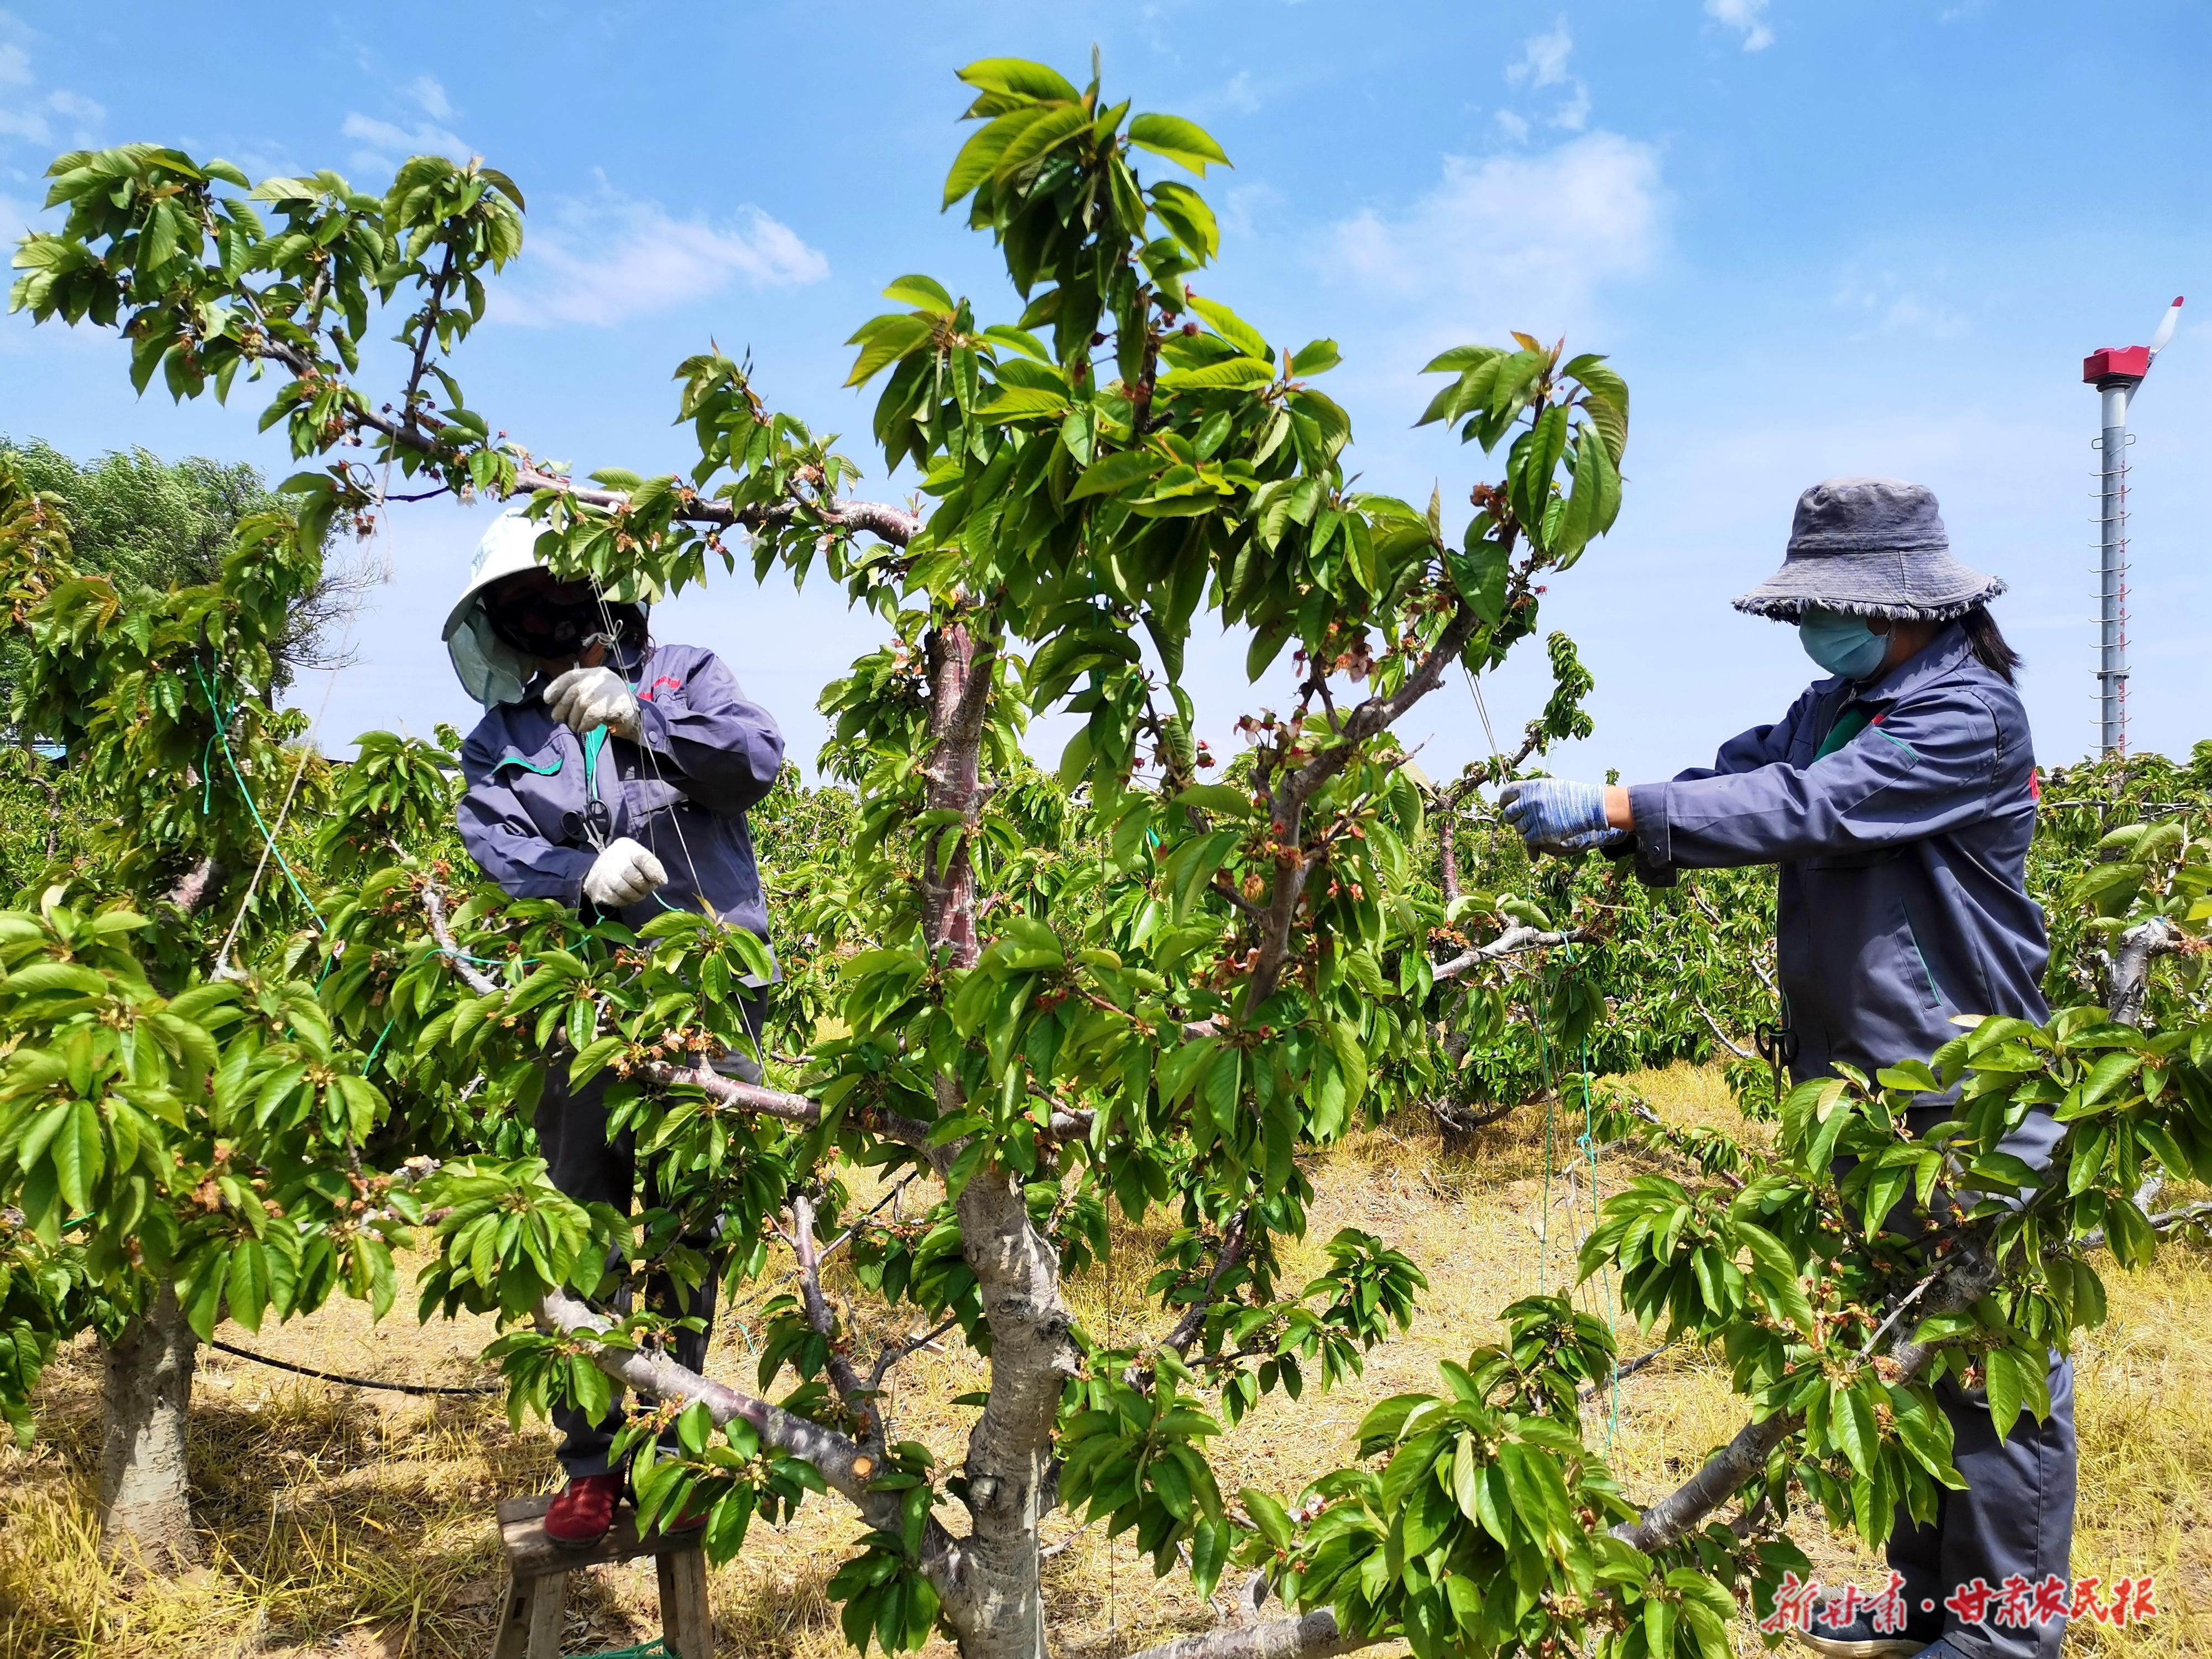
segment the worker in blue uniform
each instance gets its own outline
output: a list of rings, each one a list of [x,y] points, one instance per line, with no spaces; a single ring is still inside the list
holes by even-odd
[[[2048,1018],[2039,985],[2049,952],[2044,916],[2024,884],[2039,792],[2028,724],[2013,680],[2019,663],[1985,606],[2005,586],[1953,558],[1935,497],[1925,488],[1887,479],[1845,477],[1803,492],[1781,571],[1735,604],[1742,611],[1796,623],[1804,649],[1825,672],[1781,718],[1724,743],[1711,766],[1627,788],[1545,779],[1507,787],[1504,814],[1533,848],[1630,851],[1644,879],[1666,885],[1680,868],[1778,866],[1778,952],[1798,1080],[1925,1057],[1957,1034],[1960,1014]],[[2071,1364],[2055,1357],[2047,1419],[2024,1414],[2000,1441],[1984,1400],[1948,1380],[1937,1390],[1954,1430],[1954,1462],[1967,1486],[1942,1494],[1937,1520],[1923,1527],[1901,1512],[1888,1550],[1909,1616],[1904,1632],[1876,1628],[1867,1613],[1839,1631],[1816,1628],[1802,1639],[1831,1659],[2054,1659],[2064,1625],[1966,1619],[1945,1603],[1978,1580],[1994,1589],[2015,1575],[2035,1585],[2066,1579],[2076,1483]],[[2039,1107],[2002,1143],[2033,1169],[2045,1168],[2062,1130]],[[1925,1097],[1910,1121],[1917,1130],[1951,1115],[1956,1091]]]
[[[784,744],[774,716],[747,697],[721,659],[701,647],[651,641],[643,605],[608,596],[590,580],[559,581],[538,561],[538,523],[513,510],[491,526],[445,628],[456,674],[486,711],[461,747],[465,791],[457,812],[461,841],[484,872],[514,898],[552,898],[584,914],[638,927],[668,911],[707,915],[766,939],[768,916],[745,812],[774,787]],[[606,1071],[577,1089],[568,1085],[566,1054],[549,1054],[535,1126],[551,1182],[569,1197],[629,1212],[640,1173],[631,1131],[609,1136]],[[568,1483],[544,1516],[546,1534],[562,1546],[589,1546],[607,1532],[628,1481],[610,1451],[625,1416],[619,1392],[604,1419],[572,1407],[554,1413]],[[703,1366],[715,1306],[713,1273],[684,1297],[658,1280],[647,1291],[659,1310],[700,1320],[705,1328],[679,1331],[672,1342],[677,1361],[696,1371]],[[756,1055],[732,1051],[714,1064],[744,1083],[762,1080]],[[745,1024],[757,1036],[761,1009],[757,985],[739,1000]],[[648,1203],[659,1202],[656,1170],[643,1171]],[[684,1242],[709,1251],[714,1241],[703,1234]]]

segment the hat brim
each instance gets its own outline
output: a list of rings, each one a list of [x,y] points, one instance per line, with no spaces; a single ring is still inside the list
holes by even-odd
[[[1735,609],[1749,614],[1795,622],[1808,606],[1851,615],[1907,620],[1948,621],[1963,615],[2007,591],[2003,580],[1977,572],[1945,553],[1929,549],[1844,553],[1790,558],[1773,577],[1732,602]]]

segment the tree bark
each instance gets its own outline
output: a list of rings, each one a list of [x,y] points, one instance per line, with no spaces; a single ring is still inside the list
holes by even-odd
[[[932,836],[922,875],[926,937],[933,948],[951,945],[953,966],[970,967],[978,955],[974,871],[969,851],[969,829],[983,795],[979,783],[981,738],[992,678],[991,651],[979,651],[971,627],[956,619],[932,630],[925,646],[932,684],[929,728],[932,752],[927,765],[926,810],[957,810],[971,822],[962,829],[954,854],[940,872],[936,849],[938,836],[951,831],[950,826]]]
[[[105,1423],[99,1494],[102,1552],[112,1558],[136,1557],[151,1570],[164,1571],[198,1565],[204,1553],[191,1520],[186,1455],[187,1419],[198,1342],[171,1288],[164,1287],[148,1310],[102,1349],[105,1369]]]
[[[2180,944],[2179,932],[2163,917],[2155,917],[2127,929],[2120,937],[2118,950],[2112,959],[2107,990],[2108,1009],[2116,1023],[2140,1025],[2147,992],[2150,962],[2156,956],[2175,953]]]

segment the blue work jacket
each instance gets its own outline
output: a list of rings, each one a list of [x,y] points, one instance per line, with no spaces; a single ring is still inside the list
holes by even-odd
[[[1867,684],[1834,677],[1812,684],[1778,723],[1748,731],[1722,746],[1713,766],[1630,789],[1638,872],[1664,883],[1676,868],[1778,865],[1778,950],[1780,982],[1799,1042],[1795,1077],[1830,1076],[1838,1060],[1867,1072],[1929,1054],[1960,1032],[1954,1016],[2008,1015],[2041,1023],[2049,1014],[2039,987],[2049,954],[2045,916],[2027,892],[2024,871],[2039,794],[2027,720],[2015,689],[1974,658],[1962,628],[1953,622],[1916,656]],[[1927,1098],[1915,1120],[1937,1117],[1948,1096]],[[2006,1143],[2034,1163],[2040,1146],[2016,1146],[2017,1132]]]
[[[653,851],[670,877],[659,892],[615,913],[624,923],[639,927],[670,908],[696,914],[702,898],[722,920],[767,938],[767,914],[745,812],[771,789],[783,758],[783,738],[771,714],[747,698],[727,668],[710,651],[668,644],[634,653],[621,666],[640,696],[641,742],[611,736],[594,744],[552,717],[543,700],[544,680],[533,680],[522,700],[489,709],[465,742],[460,760],[467,787],[457,816],[463,842],[488,876],[514,897],[550,897],[580,909],[582,880],[599,854],[591,839],[594,803],[604,804],[601,839],[630,836]]]

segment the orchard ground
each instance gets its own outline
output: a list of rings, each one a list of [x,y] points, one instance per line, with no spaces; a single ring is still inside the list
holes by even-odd
[[[313,1382],[212,1351],[202,1353],[191,1450],[195,1506],[215,1564],[195,1577],[136,1584],[100,1565],[91,1494],[97,1448],[98,1364],[88,1340],[54,1365],[39,1400],[42,1438],[30,1453],[0,1452],[0,1659],[339,1655],[362,1659],[474,1659],[486,1652],[501,1574],[489,1516],[495,1498],[550,1486],[558,1476],[544,1425],[512,1431],[497,1398],[416,1398]],[[1346,1455],[1354,1424],[1376,1399],[1436,1386],[1433,1365],[1493,1336],[1495,1309],[1571,1274],[1573,1244],[1591,1218],[1589,1172],[1576,1147],[1579,1106],[1547,1117],[1538,1104],[1452,1146],[1407,1122],[1356,1135],[1306,1166],[1317,1190],[1310,1235],[1285,1263],[1286,1284],[1303,1283],[1340,1227],[1358,1226],[1413,1255],[1431,1282],[1410,1334],[1374,1351],[1364,1376],[1298,1405],[1272,1395],[1222,1438],[1215,1462],[1226,1492],[1250,1483],[1286,1494]],[[2177,1242],[2142,1275],[2107,1269],[2112,1314],[2076,1346],[2082,1484],[2073,1566],[2077,1576],[2156,1576],[2159,1618],[2133,1631],[2077,1631],[2069,1652],[2177,1657],[2212,1650],[2212,1251]],[[781,1532],[757,1523],[740,1559],[713,1577],[719,1655],[825,1659],[848,1653],[823,1588],[860,1527],[843,1506],[823,1502]],[[1060,1515],[1045,1527],[1055,1653],[1103,1659],[1217,1620],[1179,1574],[1155,1582],[1149,1558]],[[1671,1351],[1620,1387],[1619,1403],[1591,1401],[1585,1425],[1633,1497],[1645,1500],[1677,1484],[1741,1419],[1721,1367],[1697,1352]],[[404,1304],[379,1327],[350,1301],[254,1338],[226,1326],[222,1339],[325,1370],[419,1382],[474,1382],[488,1321],[415,1325]],[[891,1407],[898,1432],[956,1458],[972,1412],[942,1404],[987,1376],[955,1337],[952,1350],[910,1361]],[[588,1655],[657,1634],[650,1568],[595,1569],[572,1592],[565,1652]],[[1070,1300],[1093,1334],[1132,1340],[1150,1328],[1143,1277],[1133,1264],[1112,1279],[1095,1268],[1070,1284]],[[1741,1126],[1717,1070],[1680,1066],[1626,1079],[1674,1122]],[[1879,1565],[1808,1517],[1794,1529],[1827,1581],[1880,1583]],[[749,1314],[783,1286],[766,1279],[723,1317],[709,1370],[750,1382]],[[1606,1153],[1596,1171],[1602,1193],[1656,1161],[1626,1148]],[[1146,1261],[1168,1218],[1156,1213],[1116,1243],[1123,1263]],[[1625,1326],[1625,1355],[1654,1345]],[[1579,1294],[1602,1312],[1606,1291],[1595,1282]],[[862,1328],[863,1351],[890,1333]],[[1738,1650],[1761,1650],[1747,1625]]]

